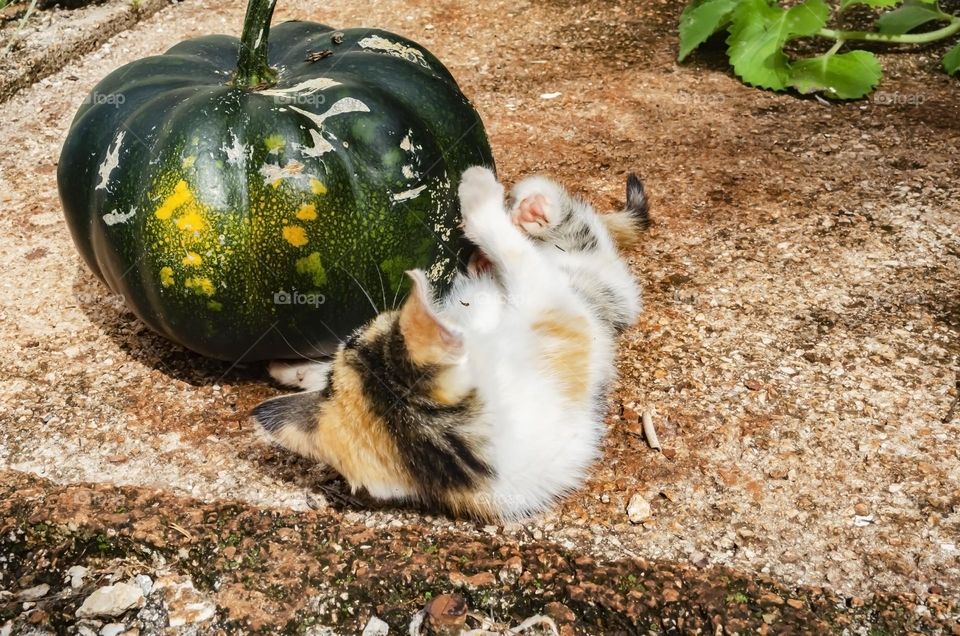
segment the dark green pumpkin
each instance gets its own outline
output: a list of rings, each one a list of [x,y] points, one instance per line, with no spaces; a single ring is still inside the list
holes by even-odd
[[[275,0],[250,0],[242,39],[219,34],[182,42],[164,54],[129,63],[101,81],[76,116],[60,157],[58,179],[61,200],[75,243],[87,264],[150,328],[199,353],[228,360],[310,356],[329,351],[342,337],[380,311],[393,307],[406,293],[404,270],[420,266],[442,288],[465,261],[469,250],[458,229],[457,181],[466,166],[494,165],[481,120],[443,65],[424,48],[398,35],[374,29],[336,30],[313,22],[287,22],[268,28]]]

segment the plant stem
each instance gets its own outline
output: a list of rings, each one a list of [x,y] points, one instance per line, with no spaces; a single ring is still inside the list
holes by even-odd
[[[960,17],[954,16],[945,16],[950,19],[950,24],[936,30],[928,32],[911,34],[888,34],[865,31],[845,31],[823,28],[818,31],[816,35],[827,38],[838,40],[853,40],[886,43],[891,44],[923,44],[943,39],[960,32]]]
[[[237,69],[233,82],[236,87],[251,88],[272,84],[276,78],[276,71],[268,65],[268,40],[270,24],[277,0],[249,0],[241,37]]]
[[[838,39],[834,45],[831,48],[825,55],[827,57],[831,56],[837,53],[840,49],[845,43],[845,39]]]

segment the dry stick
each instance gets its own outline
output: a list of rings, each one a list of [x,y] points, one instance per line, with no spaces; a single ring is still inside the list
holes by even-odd
[[[15,31],[11,36],[10,41],[4,49],[0,57],[5,57],[10,52],[26,23],[36,8],[37,0],[32,0],[25,13],[19,23]]]
[[[408,629],[409,636],[420,636],[422,626],[426,616],[426,612],[424,610],[420,610],[413,616]]]
[[[526,619],[519,626],[507,630],[507,634],[516,634],[521,633],[535,626],[544,626],[549,627],[552,634],[557,635],[559,634],[555,622],[549,617],[542,615],[536,615]]]
[[[651,409],[646,409],[642,415],[642,423],[644,435],[649,445],[652,449],[660,451],[662,448],[657,436],[653,423],[653,413]]]
[[[180,526],[172,522],[167,525],[171,528],[181,534],[187,539],[192,542],[193,536],[186,530]]]
[[[960,394],[954,400],[952,404],[945,417],[943,418],[942,423],[948,423],[952,420],[953,416],[957,409],[958,405],[960,402]]]

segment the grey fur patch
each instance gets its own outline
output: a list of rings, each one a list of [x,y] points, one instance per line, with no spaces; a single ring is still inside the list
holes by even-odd
[[[322,400],[321,391],[310,391],[272,398],[261,403],[253,409],[251,416],[263,430],[272,435],[277,435],[283,428],[292,427],[301,432],[306,433],[315,429],[318,423],[318,410]]]

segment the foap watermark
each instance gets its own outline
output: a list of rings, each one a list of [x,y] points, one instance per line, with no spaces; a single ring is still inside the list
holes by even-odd
[[[924,95],[917,93],[907,93],[878,91],[872,96],[872,100],[875,104],[882,105],[902,105],[919,106],[923,104],[926,99]]]
[[[726,96],[715,93],[695,93],[684,91],[680,91],[673,96],[674,101],[679,104],[700,105],[711,105],[718,104],[726,100]]]
[[[326,98],[323,93],[316,91],[305,91],[301,92],[280,90],[269,93],[275,104],[287,106],[318,106],[326,103]]]
[[[305,305],[314,307],[315,309],[324,304],[326,299],[324,295],[316,292],[301,292],[294,289],[290,292],[281,290],[273,294],[273,303],[276,305]]]
[[[93,91],[86,96],[82,103],[85,105],[92,105],[96,106],[103,105],[109,105],[118,108],[126,102],[126,96],[122,93],[101,93],[97,91]]]

